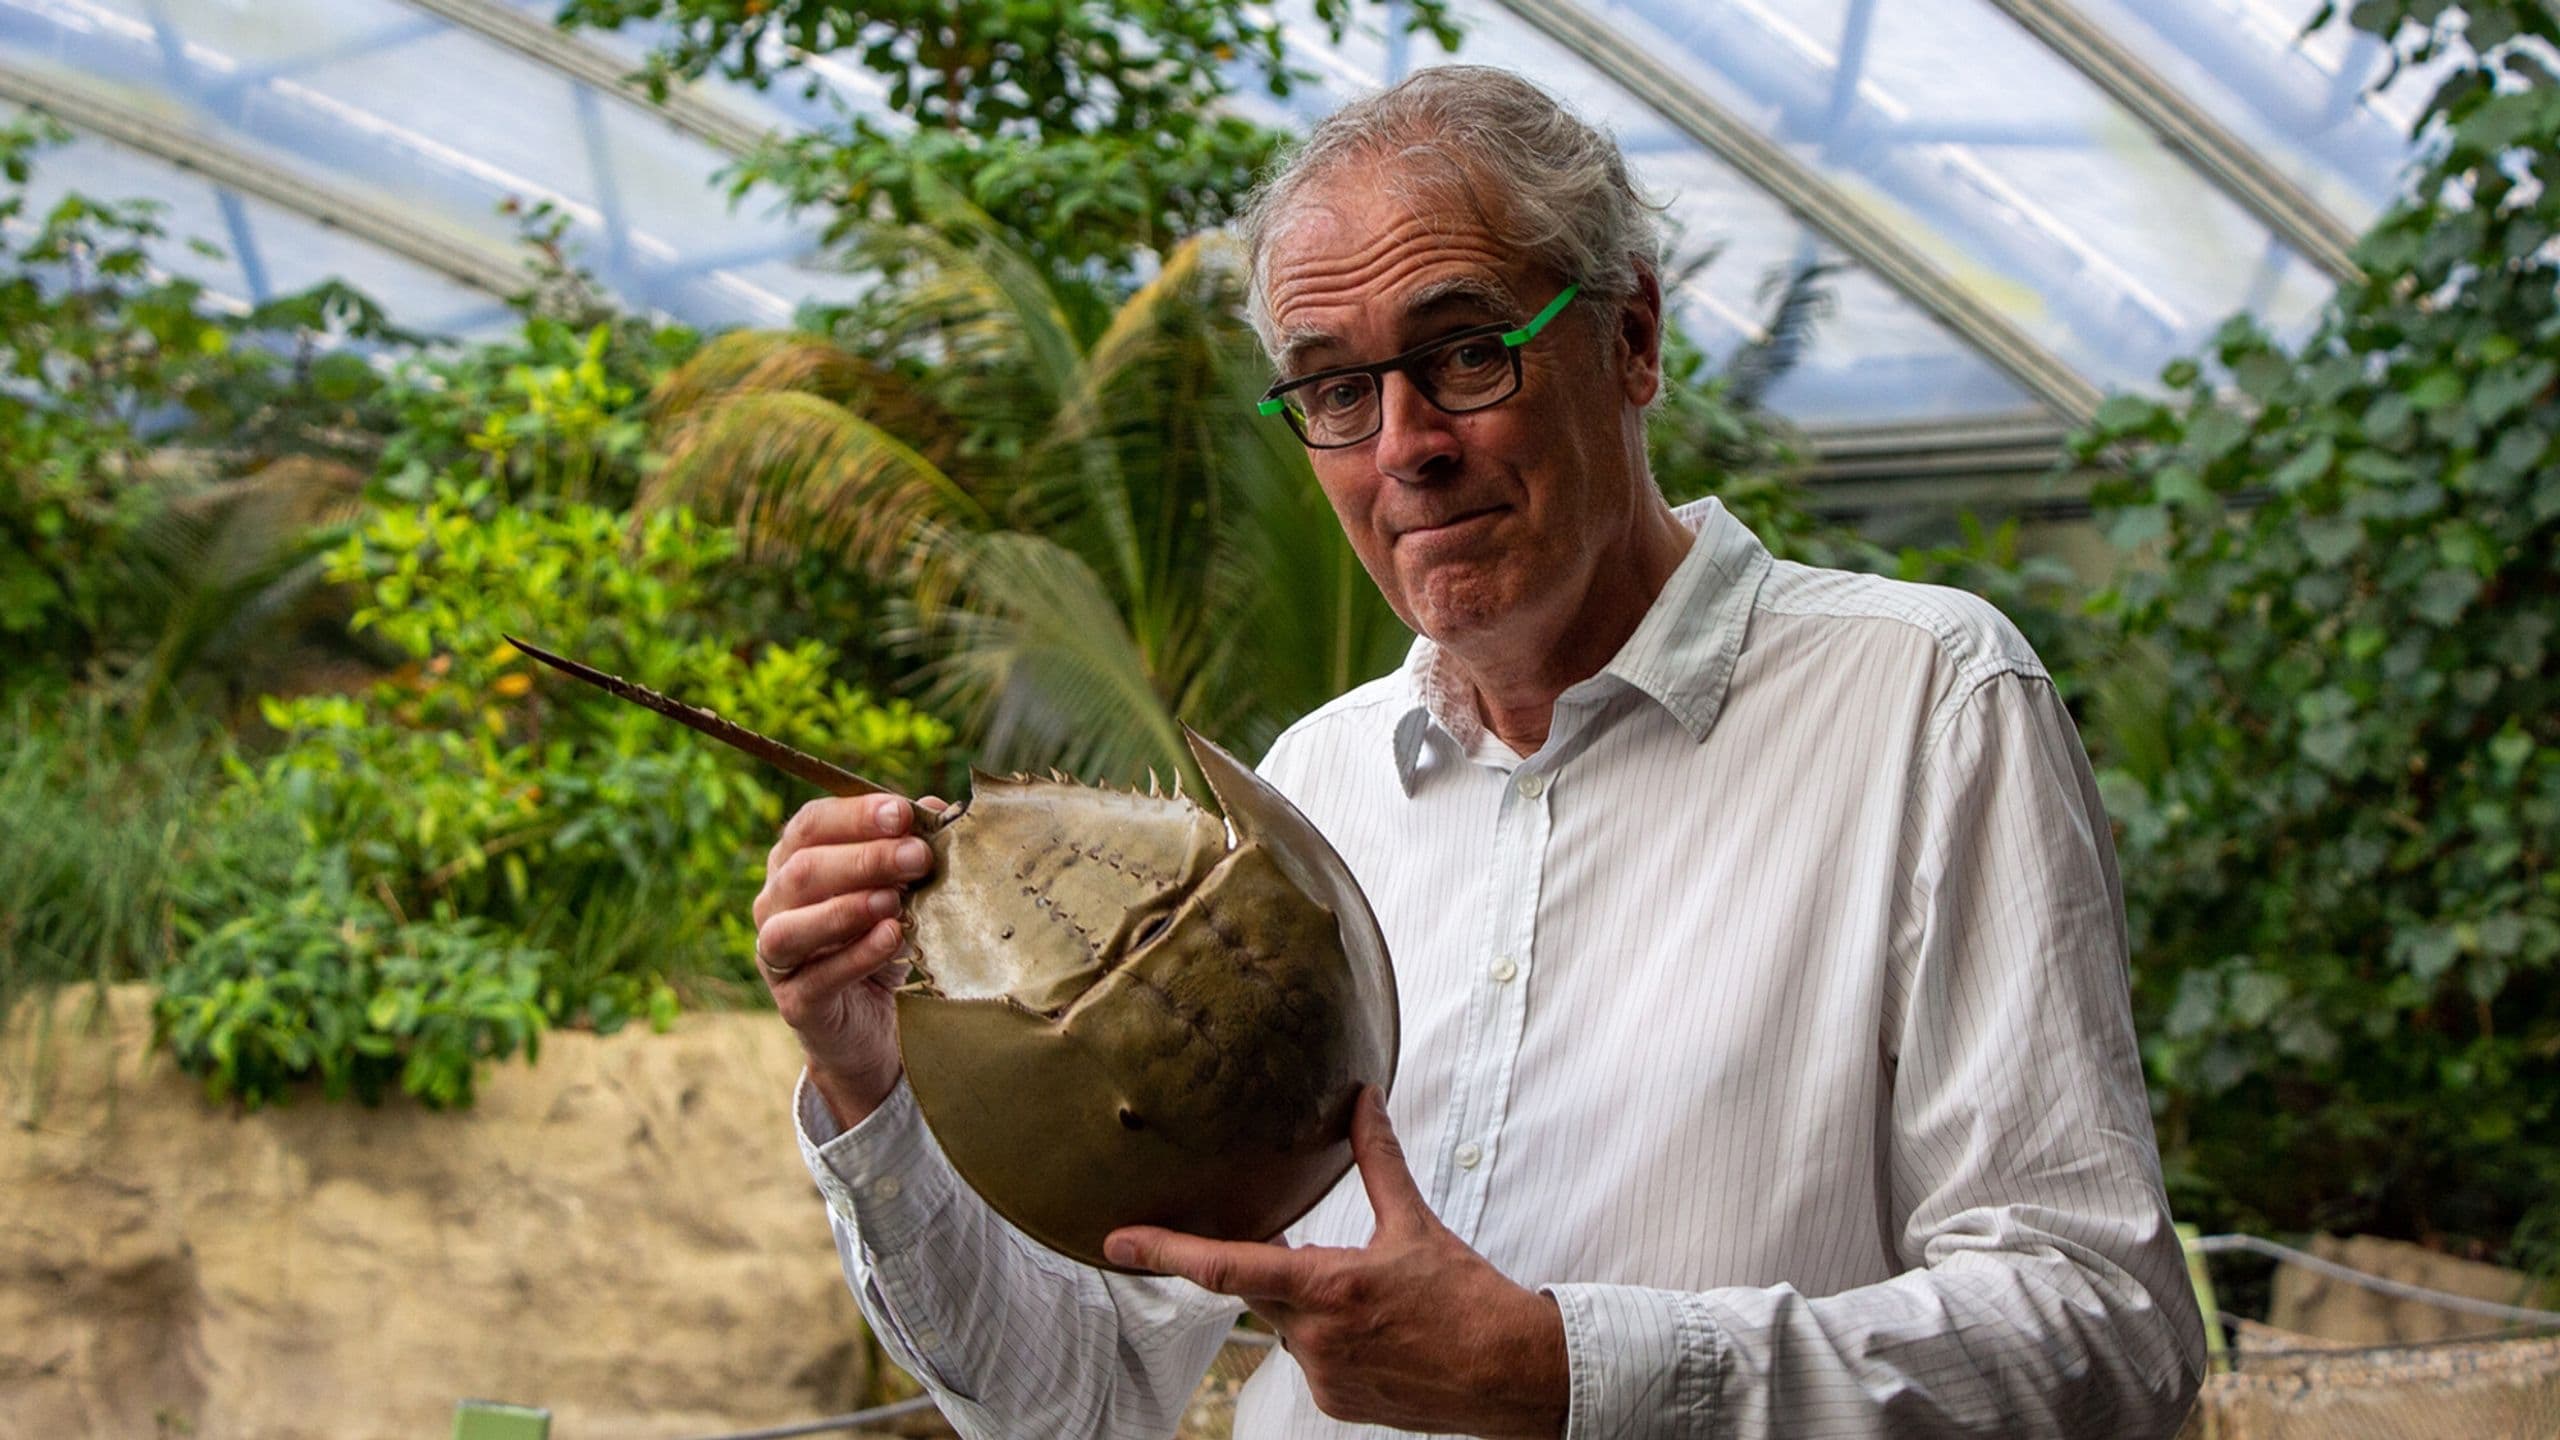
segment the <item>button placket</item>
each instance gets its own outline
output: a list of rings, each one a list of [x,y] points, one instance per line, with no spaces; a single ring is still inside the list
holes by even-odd
[[[1463,1238],[1472,1238],[1480,1222],[1492,1170],[1488,1162],[1497,1146],[1524,1032],[1528,986],[1520,983],[1532,956],[1554,777],[1546,772],[1514,772],[1507,777],[1497,819],[1491,879],[1494,887],[1485,986],[1469,1009],[1481,1024],[1470,1024],[1469,1058],[1452,1098],[1438,1205],[1443,1221]]]

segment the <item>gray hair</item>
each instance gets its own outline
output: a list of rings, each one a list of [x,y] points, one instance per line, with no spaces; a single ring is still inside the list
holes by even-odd
[[[1662,241],[1657,206],[1639,193],[1611,136],[1581,121],[1544,91],[1509,70],[1455,64],[1419,70],[1398,85],[1348,105],[1317,124],[1287,161],[1255,190],[1238,225],[1247,268],[1248,317],[1267,351],[1276,356],[1281,342],[1265,300],[1265,253],[1311,187],[1354,159],[1395,161],[1383,183],[1406,192],[1425,191],[1472,207],[1512,250],[1581,285],[1585,296],[1611,301],[1635,292],[1641,275],[1660,273]]]

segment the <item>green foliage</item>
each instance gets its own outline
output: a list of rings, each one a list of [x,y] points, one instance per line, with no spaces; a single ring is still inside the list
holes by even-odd
[[[757,554],[851,561],[904,590],[907,637],[947,697],[975,715],[989,765],[1049,765],[1122,781],[1189,768],[1175,717],[1251,754],[1300,713],[1394,664],[1409,639],[1357,565],[1295,439],[1282,426],[1252,424],[1252,402],[1267,372],[1241,317],[1236,259],[1216,236],[1188,242],[1094,331],[1081,330],[1034,261],[948,196],[936,226],[903,234],[912,267],[893,297],[850,318],[835,336],[752,334],[725,337],[669,378],[658,399],[670,461],[645,500],[691,505],[735,521]]]
[[[262,760],[238,759],[209,824],[256,837],[255,860],[197,874],[179,957],[160,974],[159,1033],[212,1096],[266,1104],[308,1078],[330,1095],[377,1101],[396,1087],[432,1105],[469,1104],[480,1064],[531,1049],[544,1027],[570,1023],[609,1032],[637,1018],[663,1028],[675,1015],[679,987],[733,999],[755,993],[745,915],[760,857],[782,817],[784,793],[761,769],[656,717],[539,669],[502,638],[511,629],[683,692],[744,723],[897,784],[915,785],[949,737],[943,725],[902,702],[882,706],[832,677],[837,655],[815,640],[743,654],[704,632],[722,619],[714,582],[737,553],[734,537],[667,509],[633,526],[617,511],[580,502],[501,505],[493,481],[445,477],[419,506],[386,505],[326,557],[326,577],[363,597],[350,622],[404,662],[362,691],[268,698],[262,712],[282,743]]]
[[[242,801],[294,819],[309,855],[341,858],[357,894],[384,894],[397,913],[474,915],[567,956],[592,950],[601,910],[648,914],[647,943],[546,970],[545,1009],[610,1025],[642,1008],[664,974],[696,972],[747,980],[744,899],[756,881],[753,865],[782,816],[783,793],[762,770],[649,714],[537,669],[502,639],[510,629],[674,689],[743,723],[896,784],[914,784],[948,733],[903,702],[883,706],[830,677],[835,654],[816,640],[745,656],[705,632],[707,575],[734,554],[735,540],[679,511],[659,511],[630,531],[616,512],[571,502],[549,512],[494,504],[485,486],[444,486],[420,510],[386,509],[329,558],[329,576],[366,594],[353,625],[388,642],[409,663],[362,694],[270,700],[266,717],[288,742],[243,780]]]
[[[181,1068],[201,1076],[209,1100],[236,1099],[252,1107],[282,1100],[294,1084],[316,1077],[326,1095],[378,1104],[394,1086],[434,1108],[469,1105],[482,1063],[536,1050],[548,1016],[538,1000],[544,956],[509,943],[485,920],[441,918],[402,924],[347,889],[341,883],[288,894],[210,929],[160,974],[154,1029]]]
[[[529,1049],[543,1026],[668,1022],[679,995],[748,996],[744,903],[783,807],[780,788],[746,763],[604,697],[539,684],[499,634],[515,626],[662,683],[901,785],[938,773],[946,729],[904,704],[876,705],[851,683],[876,657],[842,652],[833,637],[864,631],[862,589],[829,574],[743,561],[734,538],[670,510],[633,524],[625,509],[650,467],[644,397],[696,337],[607,312],[559,250],[557,216],[527,217],[534,251],[520,334],[500,343],[416,356],[360,295],[328,285],[235,318],[214,314],[194,286],[157,278],[144,256],[159,237],[151,207],[70,199],[38,217],[25,204],[27,164],[51,132],[35,122],[1,131],[0,245],[0,652],[14,711],[0,788],[0,999],[72,980],[161,979],[160,1035],[212,1093],[265,1104],[305,1077],[332,1094],[466,1104],[479,1063]],[[263,693],[243,745],[195,723]],[[322,352],[322,337],[370,342],[389,353]]]
[[[525,226],[538,258],[520,332],[503,340],[410,359],[385,382],[379,474],[382,489],[393,499],[422,500],[440,475],[483,479],[503,498],[560,497],[607,505],[626,505],[639,485],[646,462],[644,398],[659,376],[692,353],[700,338],[687,327],[655,324],[606,309],[563,255],[559,218],[538,211]]]
[[[203,738],[172,727],[138,749],[95,697],[58,707],[20,700],[3,712],[9,742],[0,758],[0,900],[0,1015],[8,1015],[21,995],[63,984],[128,980],[146,974],[167,951],[178,917],[182,866],[220,839],[197,824],[201,798],[217,769]]]
[[[1088,267],[1128,275],[1141,252],[1167,253],[1179,239],[1227,221],[1246,181],[1269,161],[1283,137],[1220,111],[1240,69],[1259,71],[1261,88],[1284,97],[1305,77],[1288,65],[1279,18],[1251,0],[1008,0],[1005,4],[956,6],[922,0],[757,0],[563,0],[560,23],[612,28],[636,20],[664,21],[674,36],[651,55],[646,76],[655,87],[716,72],[761,85],[816,58],[862,67],[881,79],[890,112],[768,145],[735,173],[740,188],[771,181],[800,204],[824,203],[836,210],[838,236],[855,227],[930,219],[935,183],[956,188],[1060,275]],[[1401,22],[1452,47],[1457,37],[1444,0],[1412,0]],[[1354,0],[1316,0],[1315,17],[1335,39],[1350,21]]]
[[[203,627],[180,635],[169,627],[202,621],[208,577],[224,585],[233,613],[287,611],[291,598],[265,588],[293,570],[295,535],[228,526],[225,563],[208,576],[200,563],[209,517],[241,513],[221,491],[226,480],[287,455],[337,455],[349,433],[363,433],[378,386],[372,368],[356,353],[319,353],[321,336],[394,345],[410,341],[358,294],[333,284],[282,297],[240,316],[213,313],[195,283],[155,273],[148,249],[161,235],[154,205],[70,196],[37,214],[25,189],[39,150],[66,134],[46,119],[24,118],[0,128],[0,420],[0,674],[7,689],[57,689],[75,679],[127,681],[149,709],[202,653]]]
[[[2111,535],[2150,556],[2105,602],[2122,635],[2158,657],[2154,747],[2114,757],[2107,790],[2124,832],[2143,1032],[2181,1208],[2242,1224],[2506,1238],[2536,1216],[2547,1229],[2560,1183],[2560,864],[2560,668],[2553,651],[2560,587],[2560,87],[2519,35],[2560,42],[2560,23],[2538,5],[2365,0],[2351,18],[2413,60],[2448,54],[2458,62],[2429,108],[2414,182],[2356,252],[2368,278],[2346,288],[2300,346],[2284,345],[2242,320],[2225,327],[2208,361],[2170,366],[2168,401],[2117,396],[2077,442],[2082,458],[2120,457],[2128,473],[2099,494]]]

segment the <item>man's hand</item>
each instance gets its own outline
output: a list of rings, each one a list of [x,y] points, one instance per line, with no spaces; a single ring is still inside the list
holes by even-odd
[[[930,872],[933,856],[924,841],[911,836],[912,806],[892,796],[813,800],[791,818],[768,858],[766,883],[754,903],[758,969],[785,1020],[797,1033],[809,1062],[812,1083],[841,1126],[849,1128],[864,1119],[893,1091],[901,1073],[891,992],[905,977],[898,915],[905,888]],[[929,798],[920,803],[939,812],[944,802]]]
[[[1106,1254],[1117,1264],[1181,1276],[1208,1289],[1239,1297],[1274,1329],[1304,1372],[1318,1407],[1339,1420],[1419,1430],[1550,1440],[1562,1433],[1567,1413],[1568,1369],[1561,1313],[1550,1297],[1514,1284],[1439,1222],[1422,1197],[1388,1122],[1382,1092],[1371,1086],[1355,1109],[1351,1144],[1376,1220],[1372,1241],[1360,1250],[1217,1241],[1150,1227],[1125,1227],[1106,1237]]]

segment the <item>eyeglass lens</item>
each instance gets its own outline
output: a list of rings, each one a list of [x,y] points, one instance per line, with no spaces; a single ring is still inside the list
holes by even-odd
[[[1443,411],[1458,413],[1483,408],[1508,397],[1520,384],[1516,353],[1496,335],[1459,336],[1413,358],[1402,368],[1424,397]],[[1354,372],[1288,391],[1284,397],[1308,442],[1322,447],[1355,444],[1381,428],[1381,395],[1378,375]]]

